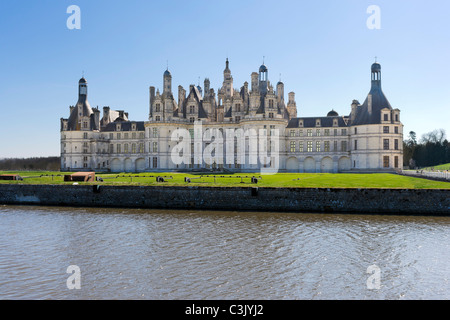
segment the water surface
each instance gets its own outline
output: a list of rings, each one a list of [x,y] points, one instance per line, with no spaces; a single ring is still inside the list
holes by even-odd
[[[320,214],[179,211],[9,206],[0,206],[0,299],[450,299],[450,218],[444,217]],[[81,271],[81,290],[68,290],[66,282],[69,276],[66,272],[69,265],[78,265]],[[367,268],[374,265],[380,269],[380,289],[369,289]]]

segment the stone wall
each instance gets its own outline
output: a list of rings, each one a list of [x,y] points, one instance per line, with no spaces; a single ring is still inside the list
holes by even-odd
[[[354,189],[332,188],[267,188],[245,187],[177,187],[153,186],[104,186],[70,185],[35,185],[1,184],[0,189],[0,204],[16,204],[101,207],[115,207],[173,209],[228,210],[242,211],[297,212],[301,213],[318,212],[330,212],[350,213],[450,215],[450,190],[420,189]]]

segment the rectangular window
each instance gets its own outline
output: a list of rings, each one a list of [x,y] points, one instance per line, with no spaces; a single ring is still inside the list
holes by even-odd
[[[275,131],[275,125],[270,125],[269,136],[273,136]]]
[[[399,120],[399,118],[397,114],[395,116],[395,121],[398,122]]]
[[[312,129],[308,129],[307,132],[307,136],[310,137],[312,136]]]
[[[152,152],[156,153],[157,151],[158,153],[158,143],[157,142],[153,142]]]
[[[290,137],[295,137],[295,130],[290,130]]]
[[[299,130],[299,136],[301,136],[302,138],[303,134],[303,130]]]
[[[334,147],[333,151],[336,152],[338,151],[338,142],[336,141],[334,141]]]
[[[158,158],[157,157],[153,157],[153,168],[157,168],[158,166]]]
[[[144,143],[139,143],[139,153],[144,153]]]
[[[111,133],[110,132],[109,137],[111,140],[115,138],[114,137],[113,133]]]
[[[128,133],[124,133],[124,139],[128,139]]]
[[[132,139],[136,139],[136,134],[134,131],[132,134]]]
[[[299,144],[299,152],[304,152],[304,148],[303,141],[300,141]]]
[[[88,133],[84,133],[83,136],[84,139],[88,139]]]
[[[121,153],[121,145],[119,144],[118,143],[116,147],[117,153]]]
[[[121,138],[121,133],[117,133],[116,137],[119,141]]]
[[[399,141],[400,140],[396,139],[394,141],[394,148],[395,150],[399,150]]]
[[[140,132],[139,134],[139,138],[142,139],[146,138],[145,137],[145,133],[144,132]]]
[[[397,134],[399,133],[398,127],[394,127],[394,131],[396,135]]]
[[[354,131],[354,133],[357,134],[357,128],[355,126]]]
[[[389,126],[383,126],[383,133],[389,133]]]
[[[344,136],[348,135],[347,134],[347,130],[346,129],[342,129],[341,131],[341,135]]]
[[[321,130],[320,129],[316,129],[316,136],[321,136]]]
[[[329,152],[330,150],[330,141],[325,141],[324,144],[324,150],[325,152]]]
[[[126,144],[128,143],[124,144],[124,153],[128,153],[128,144]]]
[[[136,152],[136,145],[134,142],[132,145],[132,153],[135,154]]]
[[[399,157],[397,156],[395,156],[394,160],[394,164],[395,168],[398,168],[399,166]]]
[[[384,156],[383,159],[383,167],[385,168],[389,168],[389,156]]]
[[[156,116],[156,121],[161,121],[161,117],[160,116]]]
[[[324,135],[327,136],[331,135],[330,134],[330,129],[325,129],[324,131]]]
[[[358,146],[357,142],[359,141],[355,140],[354,143],[354,150],[358,150]]]
[[[341,151],[343,152],[347,152],[347,141],[342,141],[341,144]]]
[[[313,147],[312,149],[313,142],[312,141],[308,141],[307,144],[307,152],[312,152],[312,151]]]
[[[334,129],[334,136],[337,136],[338,134],[338,129]]]
[[[290,144],[290,152],[295,152],[296,150],[296,143],[295,141],[291,141]]]
[[[316,141],[316,152],[321,152],[321,142],[320,141]]]
[[[383,139],[383,149],[385,150],[389,150],[389,139]]]
[[[153,128],[153,138],[157,138],[158,136],[158,129],[157,128]]]
[[[384,114],[384,121],[389,121],[388,118],[388,114]]]
[[[110,144],[109,152],[112,153],[114,153],[114,145],[112,144]]]

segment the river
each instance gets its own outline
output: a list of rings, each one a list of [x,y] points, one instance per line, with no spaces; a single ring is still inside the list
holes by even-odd
[[[290,299],[366,299],[370,300],[393,299],[450,299],[450,217],[397,216],[342,214],[316,214],[178,211],[22,206],[0,206],[0,299],[150,299],[154,300],[197,299]],[[78,266],[78,272],[68,271],[68,266]],[[78,284],[79,288],[69,289],[70,285]]]

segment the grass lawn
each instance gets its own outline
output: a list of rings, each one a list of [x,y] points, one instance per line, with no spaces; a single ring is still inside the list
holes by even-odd
[[[441,171],[444,170],[450,170],[450,163],[446,163],[448,164],[444,164],[432,167],[424,168],[423,170],[431,171],[432,169]]]
[[[167,172],[169,173],[146,173],[132,174],[126,173],[112,174],[98,174],[95,176],[103,178],[103,182],[92,182],[88,183],[78,182],[82,184],[123,185],[152,185],[175,186],[220,186],[229,187],[233,186],[282,187],[323,188],[388,188],[411,189],[450,189],[450,183],[385,173],[369,174],[345,174],[317,173],[280,173],[273,175],[262,175],[251,173],[229,174],[199,174],[177,173]],[[21,181],[4,181],[0,180],[0,184],[73,184],[73,182],[64,182],[63,179],[64,174],[72,174],[61,172],[17,172],[0,172],[0,174],[18,174],[25,180]],[[167,177],[165,183],[159,183],[155,181],[157,176]],[[250,178],[254,176],[260,178],[257,184],[251,184]],[[185,177],[192,178],[191,183],[185,183]]]

